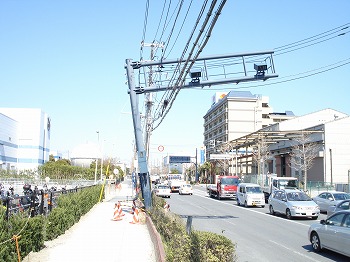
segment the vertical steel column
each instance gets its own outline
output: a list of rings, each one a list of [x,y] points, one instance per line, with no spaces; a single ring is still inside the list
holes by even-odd
[[[148,209],[152,206],[150,180],[147,163],[147,155],[144,144],[143,139],[141,126],[141,122],[139,108],[138,99],[135,88],[134,77],[134,70],[131,64],[131,60],[126,58],[126,68],[129,88],[131,109],[132,113],[134,128],[135,139],[136,147],[138,158],[140,183],[145,206],[146,209]]]

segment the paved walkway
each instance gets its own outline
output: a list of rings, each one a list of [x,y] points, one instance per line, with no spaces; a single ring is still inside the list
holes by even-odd
[[[106,197],[105,201],[98,204],[77,223],[63,235],[52,241],[45,242],[45,248],[39,252],[29,254],[22,262],[60,262],[64,261],[85,262],[93,261],[124,262],[142,261],[145,262],[156,262],[156,257],[154,247],[146,224],[130,224],[134,216],[129,213],[131,202],[121,202],[124,215],[121,221],[112,221],[114,211],[115,203],[128,199],[131,200],[132,196],[131,188],[125,183],[120,190],[116,189],[114,185],[106,188]]]

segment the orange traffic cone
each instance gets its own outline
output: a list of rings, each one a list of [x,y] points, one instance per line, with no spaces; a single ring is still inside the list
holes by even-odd
[[[134,214],[135,209],[136,207],[135,200],[133,200],[132,208],[131,209],[130,214]]]
[[[122,210],[120,203],[119,201],[118,204],[118,212],[120,217],[125,215]]]
[[[118,221],[122,220],[122,215],[121,217],[119,213],[119,209],[118,205],[119,204],[120,207],[119,201],[118,203],[117,205],[117,203],[115,204],[113,217],[112,220],[114,221]]]
[[[139,219],[139,210],[140,209],[136,208],[135,209],[132,220],[130,223],[135,224],[139,224],[140,220]]]

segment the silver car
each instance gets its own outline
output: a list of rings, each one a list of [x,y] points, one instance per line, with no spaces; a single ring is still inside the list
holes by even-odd
[[[333,206],[329,207],[329,209],[327,211],[327,217],[328,217],[335,213],[336,212],[344,210],[349,210],[350,208],[350,199],[346,200],[344,200]]]
[[[330,207],[335,205],[344,200],[349,199],[350,199],[350,195],[344,192],[336,191],[326,191],[328,192],[323,192],[317,196],[312,199],[319,205],[321,213],[322,212],[327,212],[329,208]]]
[[[171,196],[171,190],[169,186],[167,185],[162,184],[158,184],[154,186],[153,192],[154,192],[156,196],[163,197],[165,197],[170,198]]]
[[[270,214],[274,215],[276,213],[284,214],[289,219],[296,217],[310,217],[313,219],[317,219],[320,213],[319,207],[310,197],[303,192],[299,190],[295,189],[286,189],[282,190],[277,190],[270,196],[268,201],[269,205]]]
[[[337,252],[350,257],[350,210],[336,212],[325,220],[322,220],[318,223],[310,225],[308,232],[308,237],[314,251],[317,252],[324,248]]]

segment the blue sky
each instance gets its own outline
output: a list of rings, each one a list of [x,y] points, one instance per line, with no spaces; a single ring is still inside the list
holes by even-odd
[[[88,142],[96,143],[98,138],[103,141],[105,154],[129,162],[132,156],[134,134],[124,65],[127,57],[137,62],[140,58],[140,45],[143,35],[146,1],[78,0],[43,1],[31,0],[1,0],[0,5],[0,88],[2,92],[1,107],[40,108],[49,114],[52,120],[51,149],[66,152],[81,144]],[[210,107],[212,96],[218,91],[227,91],[237,88],[270,97],[270,104],[276,112],[292,111],[297,115],[303,115],[326,108],[330,108],[350,114],[349,91],[350,57],[350,33],[298,50],[274,57],[275,66],[280,78],[260,84],[256,82],[242,85],[227,85],[199,90],[181,90],[169,113],[161,124],[152,134],[150,152],[152,161],[168,154],[195,156],[195,148],[200,148],[203,142],[203,116]],[[350,1],[303,0],[287,1],[268,0],[263,2],[250,0],[232,1],[226,3],[202,56],[273,49],[320,34],[346,24],[350,23]],[[152,42],[161,16],[163,1],[150,0],[145,42]],[[194,1],[193,12],[186,22],[183,33],[167,58],[178,59],[195,21],[196,16],[202,1]],[[321,67],[325,72],[303,78],[299,77],[321,71]],[[143,57],[149,56],[151,50],[144,48]],[[156,149],[161,145],[166,149],[161,153]],[[330,70],[332,64],[338,69]],[[295,78],[301,79],[284,82]]]

